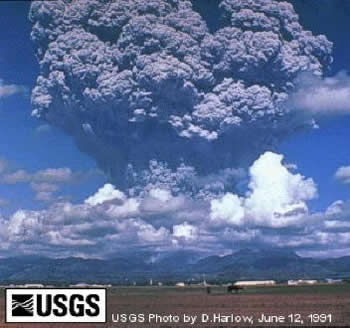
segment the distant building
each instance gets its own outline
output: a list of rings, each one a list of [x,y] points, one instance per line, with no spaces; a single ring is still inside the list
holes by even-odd
[[[176,287],[185,287],[185,283],[183,282],[178,282],[176,285]]]
[[[316,280],[298,280],[298,284],[303,284],[310,285],[317,284],[318,281]]]
[[[24,288],[44,288],[44,285],[42,284],[26,284],[25,283]]]
[[[85,288],[90,286],[86,283],[79,283],[77,284],[73,284],[69,285],[69,287],[74,288],[74,287],[79,288]]]
[[[298,285],[298,281],[294,280],[288,280],[288,285]]]
[[[44,288],[44,285],[42,284],[25,284],[24,287],[27,288]]]
[[[269,286],[274,285],[277,283],[273,280],[267,280],[263,281],[238,281],[233,284],[236,286]]]
[[[288,285],[311,285],[316,284],[319,282],[316,280],[288,280]]]
[[[113,286],[111,284],[107,285],[97,284],[79,283],[77,284],[73,284],[69,285],[69,287],[74,288],[86,288],[90,287],[101,288],[109,288]]]
[[[326,278],[326,282],[329,284],[334,284],[341,283],[344,281],[341,279],[334,279],[328,278],[327,280]]]
[[[300,283],[308,285],[313,285],[318,283],[318,281],[316,280],[301,280]]]

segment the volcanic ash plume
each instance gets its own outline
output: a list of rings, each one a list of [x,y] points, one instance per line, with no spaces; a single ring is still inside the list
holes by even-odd
[[[93,156],[115,184],[124,189],[145,180],[158,184],[166,170],[177,176],[190,168],[200,177],[212,175],[232,167],[245,167],[264,151],[273,148],[279,138],[308,123],[294,118],[286,105],[289,93],[295,89],[293,82],[298,75],[305,72],[315,76],[321,76],[330,63],[332,44],[323,36],[315,36],[302,28],[291,4],[272,0],[224,0],[219,4],[221,15],[219,27],[215,31],[195,9],[191,1],[183,0],[63,0],[51,1],[33,1],[29,16],[33,24],[32,38],[40,65],[40,74],[32,95],[33,115],[61,128],[74,137],[81,149]]]

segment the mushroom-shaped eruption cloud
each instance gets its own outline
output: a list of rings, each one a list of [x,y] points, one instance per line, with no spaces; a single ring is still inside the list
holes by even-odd
[[[173,172],[182,167],[192,167],[199,176],[207,176],[228,168],[246,166],[265,150],[271,149],[281,137],[308,123],[295,118],[286,105],[289,93],[295,89],[294,80],[299,74],[305,72],[320,77],[331,62],[332,44],[323,36],[315,36],[303,29],[291,4],[272,0],[224,0],[218,3],[221,20],[214,30],[197,9],[202,4],[184,0],[59,0],[54,1],[33,1],[29,15],[33,25],[32,36],[40,66],[40,74],[32,94],[33,115],[61,128],[74,137],[80,148],[94,157],[99,165],[119,188],[126,190],[141,173],[148,171],[151,163],[160,163]]]

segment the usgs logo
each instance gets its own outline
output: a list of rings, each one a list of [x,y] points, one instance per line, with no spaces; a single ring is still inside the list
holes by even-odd
[[[70,289],[38,288],[33,289],[21,288],[6,289],[6,323],[106,323],[106,289],[99,288],[95,289]]]

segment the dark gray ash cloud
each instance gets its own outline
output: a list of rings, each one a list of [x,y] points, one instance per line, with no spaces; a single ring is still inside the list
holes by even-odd
[[[73,136],[82,150],[89,153],[110,177],[112,182],[124,190],[135,185],[133,178],[150,169],[153,160],[175,172],[182,165],[192,168],[201,176],[216,174],[221,170],[234,167],[246,167],[263,152],[273,148],[282,137],[309,123],[308,119],[294,119],[296,113],[289,110],[286,101],[295,87],[294,80],[302,71],[320,77],[331,62],[332,44],[323,36],[316,36],[303,29],[291,4],[269,0],[250,1],[226,0],[219,2],[220,24],[213,26],[200,15],[200,4],[185,0],[152,0],[60,1],[33,1],[29,15],[33,25],[32,37],[40,65],[40,74],[32,94],[33,115],[61,128]]]

